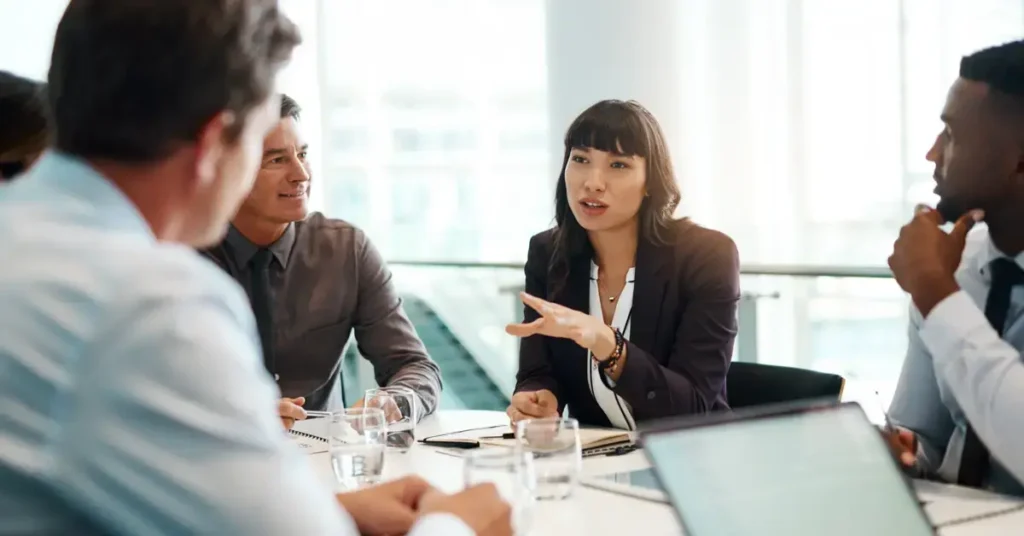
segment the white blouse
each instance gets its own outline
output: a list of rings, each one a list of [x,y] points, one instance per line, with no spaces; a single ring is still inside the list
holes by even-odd
[[[636,426],[629,405],[605,385],[600,376],[602,373],[589,351],[587,355],[588,383],[592,394],[614,427],[622,429],[635,430]],[[634,268],[630,268],[626,277],[626,282],[621,294],[617,297],[611,326],[619,329],[625,338],[629,339],[634,285]],[[591,267],[589,313],[603,321],[603,314],[601,304],[601,298],[598,285],[599,266],[592,262]]]

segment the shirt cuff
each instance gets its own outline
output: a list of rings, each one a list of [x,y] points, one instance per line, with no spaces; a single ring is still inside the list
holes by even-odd
[[[410,531],[408,536],[474,536],[475,532],[463,521],[454,515],[449,513],[436,513],[425,516],[417,521]]]
[[[969,334],[981,328],[990,327],[984,314],[966,292],[960,290],[945,298],[935,306],[923,321],[919,334],[922,341],[934,360],[958,354],[963,342]]]

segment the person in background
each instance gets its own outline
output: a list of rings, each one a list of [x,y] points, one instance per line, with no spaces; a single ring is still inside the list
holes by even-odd
[[[279,411],[286,426],[305,417],[304,409],[327,410],[331,393],[343,384],[341,367],[344,349],[353,331],[361,354],[372,363],[378,385],[406,386],[419,395],[425,415],[436,408],[442,387],[439,368],[430,358],[404,311],[389,271],[379,252],[361,230],[342,220],[328,218],[319,213],[309,213],[308,200],[312,177],[307,159],[309,148],[302,133],[299,104],[282,94],[279,120],[264,140],[261,162],[252,190],[233,219],[225,240],[203,253],[247,289],[260,332],[265,365],[287,398],[280,400]]]
[[[563,169],[556,186],[556,227],[531,238],[525,272],[524,323],[508,325],[507,332],[522,339],[517,383],[508,414],[513,423],[525,418],[556,416],[568,404],[571,416],[588,425],[635,429],[636,423],[669,415],[698,414],[727,408],[725,381],[733,350],[739,292],[739,261],[736,246],[728,236],[672,215],[681,199],[663,135],[654,117],[638,103],[609,100],[592,105],[573,122],[565,135]]]
[[[0,191],[0,258],[17,260],[0,271],[0,535],[103,534],[173,535],[192,534],[400,534],[427,535],[510,534],[509,509],[492,486],[479,486],[451,496],[434,491],[421,479],[411,478],[335,496],[281,429],[275,408],[279,393],[260,362],[254,318],[238,285],[192,250],[218,242],[253,181],[265,135],[278,125],[280,103],[272,83],[300,39],[296,27],[280,13],[274,0],[71,0],[56,30],[48,81],[55,137],[53,146],[25,176]]]
[[[908,350],[890,410],[890,420],[897,426],[887,435],[903,461],[921,476],[1024,496],[1024,337],[1024,100],[1024,41],[1017,41],[970,54],[961,60],[959,77],[951,87],[941,116],[944,126],[926,156],[935,166],[936,192],[941,200],[934,209],[920,206],[911,222],[903,227],[888,262],[898,283],[912,298]],[[982,218],[986,224],[968,235],[973,225]],[[948,234],[939,227],[948,222],[956,222]]]
[[[0,182],[8,181],[22,173],[32,165],[47,145],[49,134],[46,106],[45,85],[13,74],[6,71],[0,71],[0,131]]]

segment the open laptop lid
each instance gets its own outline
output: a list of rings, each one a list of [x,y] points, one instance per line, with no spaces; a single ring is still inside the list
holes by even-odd
[[[688,536],[727,535],[796,536],[890,534],[905,536],[934,535],[933,529],[907,480],[888,450],[888,446],[857,404],[816,402],[778,406],[658,422],[640,432],[644,451]]]

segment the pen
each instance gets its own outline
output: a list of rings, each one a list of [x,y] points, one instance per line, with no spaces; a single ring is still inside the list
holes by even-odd
[[[895,428],[885,407],[882,403],[882,399],[880,394],[878,390],[874,391],[884,418],[884,427],[885,431],[890,432],[894,431]]]
[[[330,417],[332,413],[328,411],[315,411],[307,410],[306,412],[307,418],[317,418]]]

